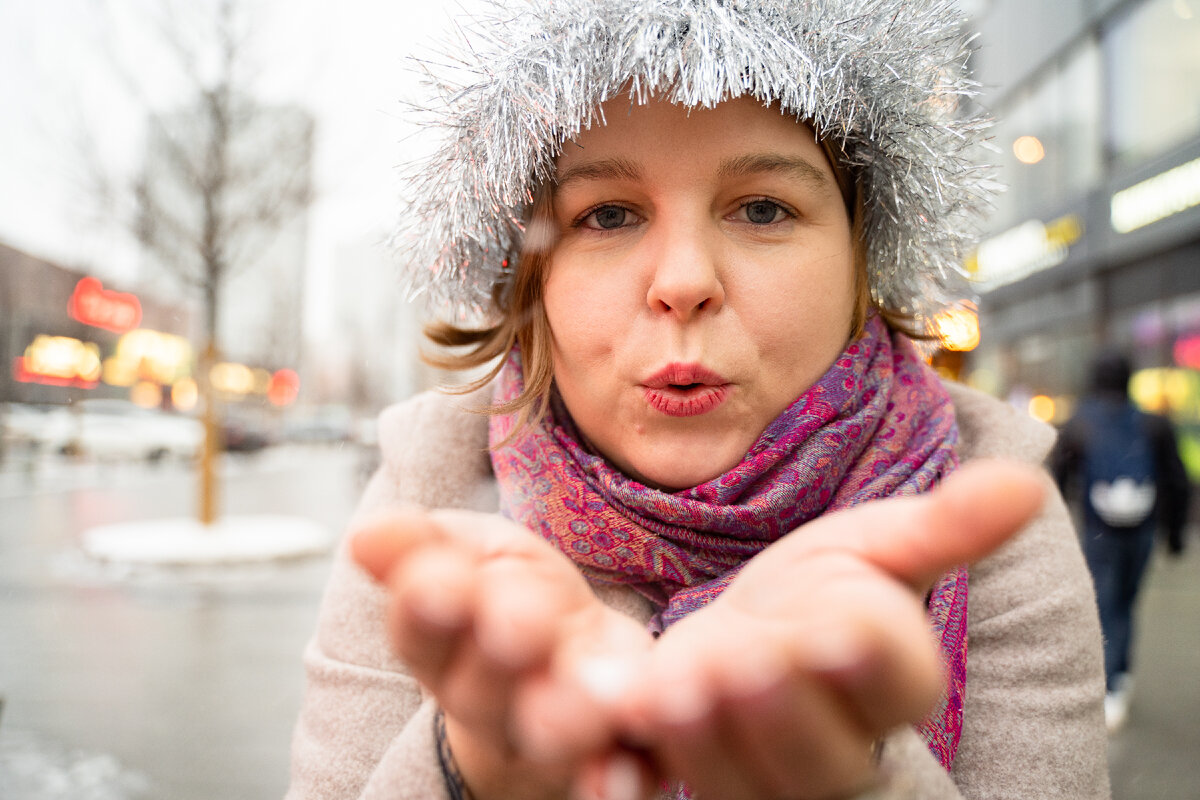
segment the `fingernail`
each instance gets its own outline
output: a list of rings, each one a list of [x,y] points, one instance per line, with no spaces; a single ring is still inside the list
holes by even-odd
[[[620,699],[632,684],[635,676],[635,668],[630,658],[612,655],[597,655],[582,659],[577,668],[577,678],[585,690],[596,700],[604,704],[613,703]]]

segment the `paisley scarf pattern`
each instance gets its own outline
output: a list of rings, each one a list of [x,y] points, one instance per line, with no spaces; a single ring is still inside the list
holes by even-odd
[[[652,624],[659,630],[708,603],[725,588],[743,563],[774,541],[820,515],[879,498],[923,493],[956,467],[957,428],[952,403],[933,371],[922,361],[911,342],[873,314],[860,337],[848,345],[827,372],[772,422],[736,467],[698,486],[675,492],[659,491],[624,475],[586,445],[560,400],[553,401],[546,417],[513,433],[513,415],[495,415],[490,422],[491,459],[500,488],[502,512],[556,545],[592,580],[628,584],[651,600],[658,612]],[[929,622],[942,647],[949,682],[936,710],[918,727],[934,755],[949,770],[960,737],[966,658],[967,572],[964,566],[940,578],[927,599]],[[519,353],[514,351],[498,377],[496,399],[500,403],[518,396],[523,386]]]

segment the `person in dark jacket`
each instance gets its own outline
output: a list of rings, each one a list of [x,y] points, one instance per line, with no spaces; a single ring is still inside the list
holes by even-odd
[[[1082,546],[1093,577],[1104,637],[1107,694],[1105,708],[1110,731],[1121,726],[1128,712],[1133,630],[1133,608],[1158,532],[1162,533],[1169,553],[1175,557],[1183,552],[1190,483],[1179,455],[1173,428],[1165,417],[1138,411],[1127,394],[1132,369],[1128,357],[1115,350],[1104,350],[1092,361],[1090,389],[1074,415],[1064,426],[1050,462],[1061,491],[1082,506],[1083,526]]]

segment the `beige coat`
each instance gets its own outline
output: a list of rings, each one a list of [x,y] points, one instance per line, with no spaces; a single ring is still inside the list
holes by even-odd
[[[963,733],[953,772],[946,774],[912,728],[901,729],[887,738],[882,754],[887,786],[873,797],[930,800],[981,798],[1101,800],[1109,797],[1102,701],[1104,686],[1099,626],[1090,581],[1064,505],[1047,477],[1050,500],[1041,516],[1013,541],[971,569],[968,661]],[[438,765],[433,735],[433,705],[390,652],[383,630],[383,593],[341,551],[337,557],[319,615],[316,632],[304,656],[309,683],[293,741],[292,781],[287,800],[449,799]],[[359,513],[399,504],[496,510],[497,498],[486,449],[486,418],[461,410],[472,401],[428,393],[387,410],[379,421],[383,464],[367,488]],[[1003,456],[1040,464],[1053,442],[1053,430],[991,398],[959,386],[949,386],[960,424],[962,457]],[[651,613],[645,601],[630,590],[608,587],[598,590],[606,602],[644,621]]]

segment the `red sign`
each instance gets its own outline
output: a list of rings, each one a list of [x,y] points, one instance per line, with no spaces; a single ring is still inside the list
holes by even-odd
[[[1200,369],[1200,335],[1195,334],[1178,338],[1173,346],[1173,353],[1175,362],[1178,366],[1193,369]]]
[[[138,327],[142,318],[142,310],[139,299],[133,294],[116,292],[104,289],[99,279],[92,277],[84,277],[77,284],[68,302],[68,312],[71,317],[86,324],[119,333],[123,333]]]
[[[90,380],[77,376],[68,376],[53,374],[48,374],[32,371],[28,368],[26,357],[22,356],[16,356],[13,363],[12,373],[15,380],[26,383],[38,383],[48,385],[92,389],[98,385],[98,380]]]

